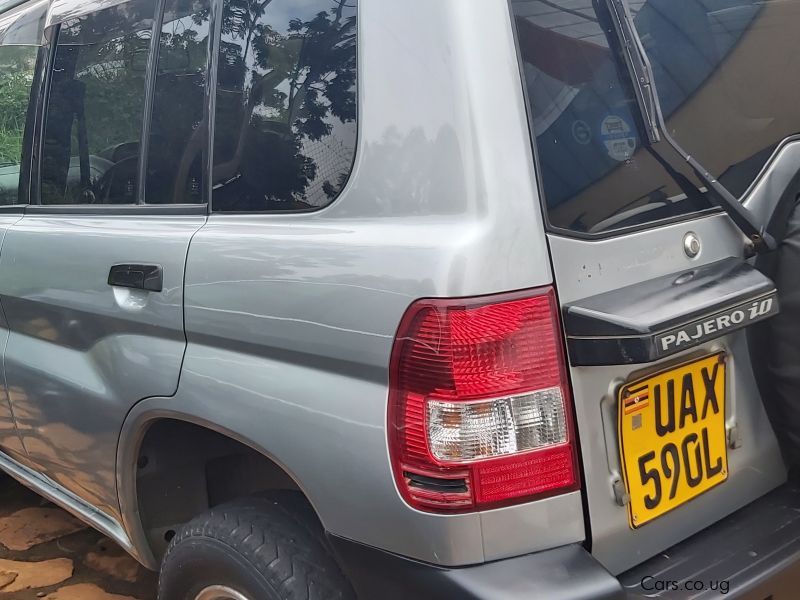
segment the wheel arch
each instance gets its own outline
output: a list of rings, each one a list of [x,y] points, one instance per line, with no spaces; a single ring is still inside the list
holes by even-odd
[[[160,559],[148,537],[140,503],[138,474],[140,453],[149,433],[160,423],[168,422],[193,426],[209,433],[214,434],[251,451],[273,465],[289,478],[298,491],[302,494],[312,507],[319,518],[319,514],[306,490],[289,467],[263,447],[247,437],[194,414],[175,410],[163,405],[169,402],[168,398],[152,398],[141,402],[131,410],[123,425],[118,445],[116,461],[116,480],[122,525],[127,533],[138,560],[146,567],[153,570],[159,570]]]

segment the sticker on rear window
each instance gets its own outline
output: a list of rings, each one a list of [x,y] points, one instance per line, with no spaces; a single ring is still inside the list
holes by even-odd
[[[632,128],[625,119],[617,115],[609,115],[601,122],[601,132],[600,136],[607,150],[609,156],[616,161],[621,162],[628,160],[632,157],[636,149],[637,145],[635,134]]]

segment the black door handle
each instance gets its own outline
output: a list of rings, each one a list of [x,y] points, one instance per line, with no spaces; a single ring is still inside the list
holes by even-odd
[[[111,267],[108,278],[108,284],[112,286],[140,289],[156,292],[161,292],[163,288],[163,271],[161,266],[155,265],[127,264],[119,264]]]

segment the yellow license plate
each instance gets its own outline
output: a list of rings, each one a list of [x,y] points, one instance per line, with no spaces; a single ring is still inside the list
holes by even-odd
[[[672,368],[622,386],[618,396],[618,434],[624,482],[629,496],[628,513],[630,528],[637,528],[724,482],[728,474],[725,420],[726,374],[725,353],[719,353]]]

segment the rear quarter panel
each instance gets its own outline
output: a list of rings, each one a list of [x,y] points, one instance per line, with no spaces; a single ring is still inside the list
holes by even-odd
[[[552,280],[532,166],[532,157],[509,12],[506,3],[479,0],[403,1],[359,0],[359,146],[352,177],[341,197],[331,207],[311,215],[213,215],[191,244],[186,275],[186,324],[188,347],[177,397],[137,407],[140,418],[164,408],[207,423],[247,442],[282,464],[307,494],[328,531],[437,564],[468,564],[583,540],[584,526],[579,493],[494,511],[459,516],[434,516],[410,509],[399,496],[392,477],[386,439],[386,412],[389,357],[397,325],[410,302],[422,297],[479,295],[548,285]]]

